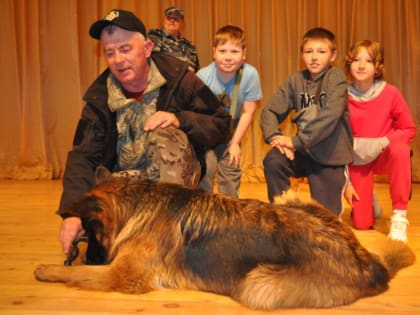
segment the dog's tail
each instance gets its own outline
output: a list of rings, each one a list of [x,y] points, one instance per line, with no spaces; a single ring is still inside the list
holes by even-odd
[[[379,257],[379,259],[385,267],[387,269],[390,279],[394,277],[397,272],[401,269],[409,266],[414,264],[416,257],[412,250],[405,244],[403,242],[394,240],[385,237],[375,241],[375,245],[371,247],[364,244],[371,253]]]
[[[255,309],[271,310],[281,307],[306,307],[310,308],[342,306],[351,303],[361,297],[376,295],[386,290],[388,281],[401,269],[414,263],[415,255],[407,245],[401,242],[389,239],[384,236],[384,240],[376,240],[370,252],[372,265],[360,274],[356,268],[351,276],[361,276],[360,280],[365,279],[367,287],[362,288],[345,284],[337,286],[337,279],[325,277],[320,273],[316,273],[310,268],[305,271],[302,266],[284,265],[259,265],[248,273],[232,296],[243,304]]]

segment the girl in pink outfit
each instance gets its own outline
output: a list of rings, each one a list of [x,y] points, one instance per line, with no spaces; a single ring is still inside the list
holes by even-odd
[[[396,87],[383,81],[384,59],[383,49],[377,41],[364,40],[354,44],[347,53],[345,67],[347,73],[351,79],[351,84],[349,88],[349,111],[350,123],[354,139],[354,159],[352,164],[348,166],[349,182],[343,195],[352,207],[352,219],[354,226],[358,229],[369,229],[374,225],[373,198],[374,174],[388,175],[393,209],[390,228],[389,237],[407,242],[407,230],[408,222],[406,213],[411,190],[411,172],[410,149],[409,144],[415,136],[416,128],[408,107],[402,95]]]

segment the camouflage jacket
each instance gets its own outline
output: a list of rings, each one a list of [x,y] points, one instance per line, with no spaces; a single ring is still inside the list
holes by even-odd
[[[162,29],[153,29],[149,31],[148,36],[154,43],[153,52],[163,52],[174,56],[181,60],[187,62],[190,66],[194,68],[196,73],[200,67],[199,60],[196,48],[193,44],[181,35],[176,39],[173,36]]]
[[[204,155],[206,150],[224,142],[229,131],[230,115],[225,111],[216,97],[200,79],[187,68],[187,64],[171,56],[153,52],[152,59],[167,82],[160,88],[156,110],[160,110],[172,112],[176,115],[180,123],[180,129],[184,131],[193,146],[200,163],[204,165]],[[104,165],[111,170],[115,167],[116,159],[116,146],[117,140],[116,113],[110,110],[107,103],[108,95],[106,82],[110,72],[107,68],[93,83],[88,89],[84,97],[85,105],[75,133],[72,150],[69,152],[63,179],[63,191],[59,208],[63,209],[71,205],[84,193],[91,189],[94,185],[94,177],[96,166]]]

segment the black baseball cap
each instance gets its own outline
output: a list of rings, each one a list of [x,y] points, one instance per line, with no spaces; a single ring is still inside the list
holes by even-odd
[[[100,39],[101,33],[104,27],[111,25],[115,25],[126,30],[141,33],[145,38],[147,33],[146,28],[142,21],[135,16],[132,12],[117,9],[113,9],[102,19],[97,21],[91,25],[89,32],[90,36],[96,39]]]

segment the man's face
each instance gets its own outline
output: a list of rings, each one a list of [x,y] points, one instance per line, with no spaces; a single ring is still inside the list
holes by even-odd
[[[169,33],[174,36],[178,36],[180,34],[183,23],[183,20],[179,17],[171,15],[169,16],[165,16],[163,22],[163,26],[165,30]]]
[[[101,35],[101,42],[104,50],[105,58],[111,72],[121,83],[128,91],[137,92],[135,87],[141,84],[144,84],[144,80],[147,80],[148,72],[148,64],[147,60],[150,56],[153,45],[151,41],[145,39],[143,35],[137,32],[128,31],[118,27],[116,27],[113,32],[109,33],[107,31],[103,31]]]

